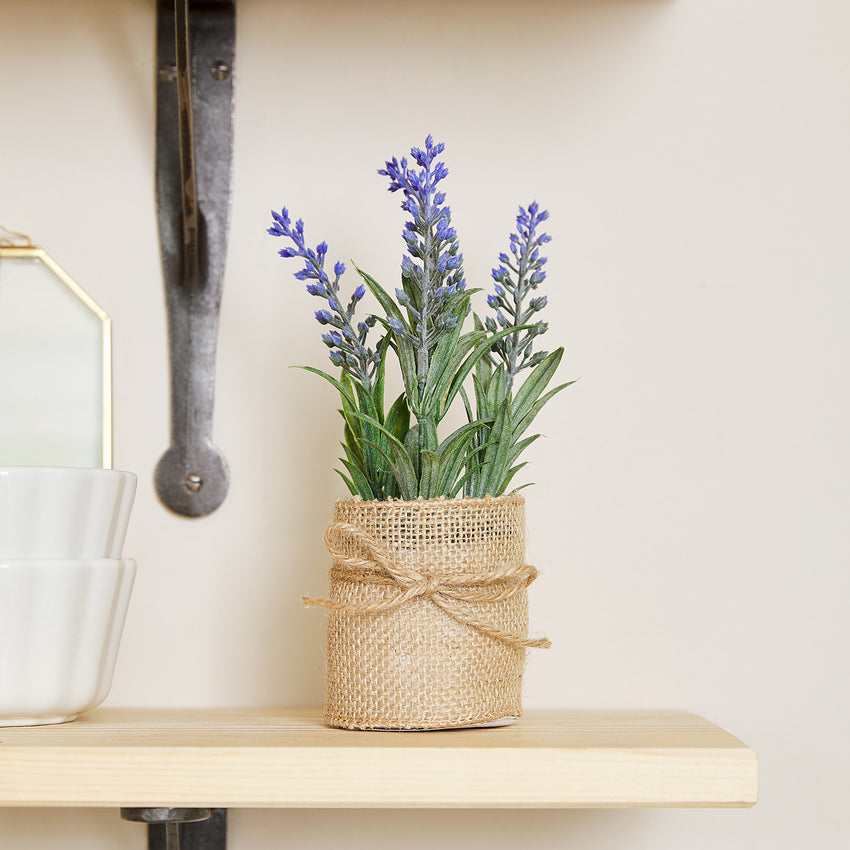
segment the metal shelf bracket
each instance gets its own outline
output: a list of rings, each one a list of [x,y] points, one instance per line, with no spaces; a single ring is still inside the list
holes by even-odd
[[[155,479],[160,500],[175,513],[192,517],[207,515],[219,507],[227,492],[230,474],[224,457],[212,442],[216,344],[226,249],[230,201],[235,30],[235,3],[227,0],[158,0],[157,73],[156,182],[159,228],[168,317],[171,384],[171,445],[157,464]]]
[[[121,808],[121,816],[124,820],[148,824],[148,850],[226,850],[226,838],[227,810],[222,808],[152,808]]]

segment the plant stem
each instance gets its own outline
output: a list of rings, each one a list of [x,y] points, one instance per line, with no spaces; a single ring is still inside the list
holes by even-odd
[[[518,260],[517,277],[517,283],[513,293],[514,309],[514,325],[522,325],[525,319],[522,310],[522,302],[526,293],[526,288],[523,284],[527,268],[531,239],[525,240],[525,246],[521,256]],[[516,372],[516,364],[520,346],[518,334],[512,334],[505,340],[508,353],[508,367],[506,377],[506,395],[510,397]]]
[[[431,214],[431,195],[427,194],[424,202],[423,217],[425,224],[423,260],[423,284],[422,299],[419,322],[419,340],[417,356],[417,374],[419,402],[424,395],[430,363],[428,333],[428,327],[433,259],[432,257],[433,241]],[[426,167],[426,185],[430,185],[430,162]],[[420,436],[420,446],[422,445]]]

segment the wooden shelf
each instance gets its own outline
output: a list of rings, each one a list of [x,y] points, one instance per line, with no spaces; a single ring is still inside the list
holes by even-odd
[[[697,715],[676,711],[530,711],[512,727],[420,733],[348,732],[323,727],[318,710],[266,709],[219,710],[151,710],[99,709],[72,723],[58,726],[0,729],[0,806],[393,807],[477,808],[482,807],[749,807],[757,801],[758,770],[756,755],[735,737]]]

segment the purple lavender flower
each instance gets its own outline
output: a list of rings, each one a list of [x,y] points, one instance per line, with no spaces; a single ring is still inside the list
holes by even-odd
[[[500,266],[492,270],[495,294],[487,296],[487,304],[495,313],[495,319],[487,315],[483,325],[491,334],[499,327],[534,325],[529,330],[512,334],[494,344],[490,353],[505,364],[509,392],[516,375],[523,369],[535,366],[545,358],[547,352],[533,352],[533,340],[547,331],[548,324],[531,318],[545,308],[548,298],[544,296],[531,298],[526,306],[526,298],[546,279],[546,273],[542,270],[548,259],[540,255],[540,247],[552,240],[548,234],[537,232],[539,227],[549,216],[548,211],[541,211],[535,201],[526,208],[519,207],[516,231],[509,237],[509,250],[512,256],[505,253],[499,255]]]
[[[326,300],[329,309],[320,309],[313,314],[320,325],[330,325],[336,329],[322,335],[322,341],[331,349],[329,356],[332,363],[345,371],[370,391],[377,366],[380,362],[380,355],[366,346],[367,333],[375,324],[375,320],[360,322],[354,327],[354,317],[356,305],[365,295],[365,286],[361,284],[354,290],[347,308],[343,308],[340,293],[340,280],[346,270],[343,262],[336,262],[333,269],[334,277],[329,277],[324,267],[328,249],[327,243],[323,241],[313,249],[306,246],[303,221],[299,219],[293,227],[288,209],[283,208],[280,213],[272,211],[273,224],[267,231],[270,235],[288,238],[293,244],[278,251],[281,257],[288,258],[298,258],[304,261],[305,266],[293,275],[297,280],[310,281],[306,288],[309,294]]]
[[[436,158],[446,149],[443,143],[435,143],[429,134],[423,148],[413,147],[410,151],[412,162],[405,157],[389,159],[378,173],[389,178],[389,192],[403,192],[402,209],[411,216],[402,233],[407,252],[402,261],[402,289],[396,291],[399,304],[407,310],[409,324],[402,328],[389,327],[396,333],[403,333],[416,343],[417,366],[420,376],[427,373],[430,359],[441,332],[457,323],[456,313],[464,297],[465,283],[462,266],[463,260],[455,230],[451,225],[451,210],[446,204],[446,193],[436,188],[448,175],[448,168]]]

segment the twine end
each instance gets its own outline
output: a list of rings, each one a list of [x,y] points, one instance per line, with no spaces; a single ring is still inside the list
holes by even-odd
[[[302,604],[306,607],[322,607],[333,610],[342,610],[346,607],[340,603],[327,599],[317,598],[306,596],[302,596]]]

